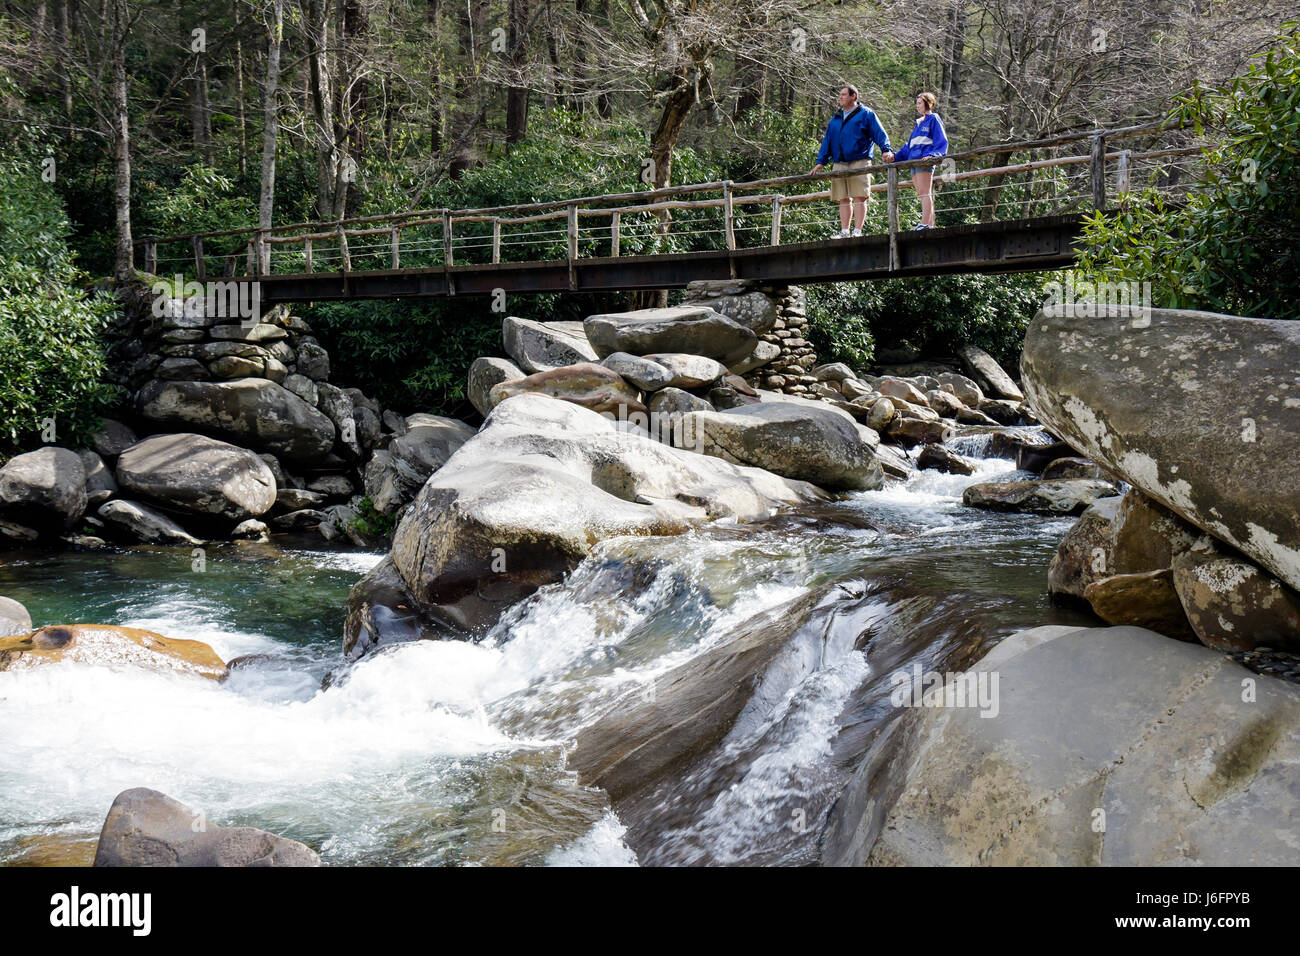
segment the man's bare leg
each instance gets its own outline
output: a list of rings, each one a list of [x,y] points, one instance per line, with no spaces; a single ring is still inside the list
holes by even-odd
[[[866,213],[866,197],[853,200],[854,204],[854,212],[857,229],[860,231],[864,230]]]
[[[850,229],[851,216],[849,199],[843,199],[839,201],[839,214],[842,231]]]

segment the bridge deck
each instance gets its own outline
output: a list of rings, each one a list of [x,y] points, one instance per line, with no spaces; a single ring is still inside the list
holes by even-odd
[[[680,288],[693,280],[739,278],[803,284],[972,272],[1005,273],[1057,269],[1071,264],[1075,258],[1074,244],[1081,231],[1082,215],[1072,214],[1029,219],[991,222],[897,233],[898,266],[890,270],[889,235],[669,255],[584,258],[573,260],[461,265],[415,269],[265,275],[259,278],[263,302],[320,301],[347,299],[418,298],[495,293],[595,292]]]

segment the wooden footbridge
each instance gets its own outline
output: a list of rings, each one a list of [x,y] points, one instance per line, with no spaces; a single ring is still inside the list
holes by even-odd
[[[681,288],[693,280],[740,278],[780,283],[812,283],[968,272],[997,273],[1049,270],[1071,265],[1085,215],[1124,203],[1130,192],[1147,186],[1176,195],[1191,181],[1187,171],[1201,152],[1178,127],[1153,123],[1108,130],[1095,130],[953,153],[935,169],[934,190],[938,229],[910,229],[920,212],[910,188],[910,169],[929,167],[933,160],[875,165],[865,236],[838,240],[839,217],[824,180],[848,174],[832,172],[741,182],[724,181],[494,208],[419,210],[396,214],[138,240],[148,274],[258,284],[261,303],[312,301]]]

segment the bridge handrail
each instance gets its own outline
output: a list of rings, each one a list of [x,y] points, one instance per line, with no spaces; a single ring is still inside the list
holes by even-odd
[[[649,190],[587,196],[563,200],[551,200],[522,204],[452,210],[440,208],[415,210],[333,220],[318,220],[272,226],[264,229],[255,226],[234,229],[160,237],[145,236],[133,241],[134,245],[165,243],[251,234],[263,232],[269,240],[272,234],[311,227],[329,226],[333,235],[338,227],[403,220],[412,217],[425,217],[440,221],[443,214],[448,213],[457,221],[489,221],[492,216],[523,211],[562,210],[571,204],[649,199],[721,189],[728,184],[734,192],[870,173],[877,173],[933,165],[933,160],[919,159],[885,164],[876,164],[851,171],[829,171],[799,174],[738,183],[719,181],[672,186]],[[1063,134],[1036,140],[996,144],[948,154],[945,158],[957,161],[991,155],[1057,146],[1102,137],[1105,141],[1149,132],[1175,130],[1189,127],[1186,123],[1169,124],[1157,121],[1112,129],[1099,129]]]

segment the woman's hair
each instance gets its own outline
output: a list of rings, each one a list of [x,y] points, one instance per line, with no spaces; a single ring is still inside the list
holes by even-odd
[[[937,99],[936,95],[932,92],[926,91],[918,94],[918,98],[923,100],[927,112],[933,112]]]

